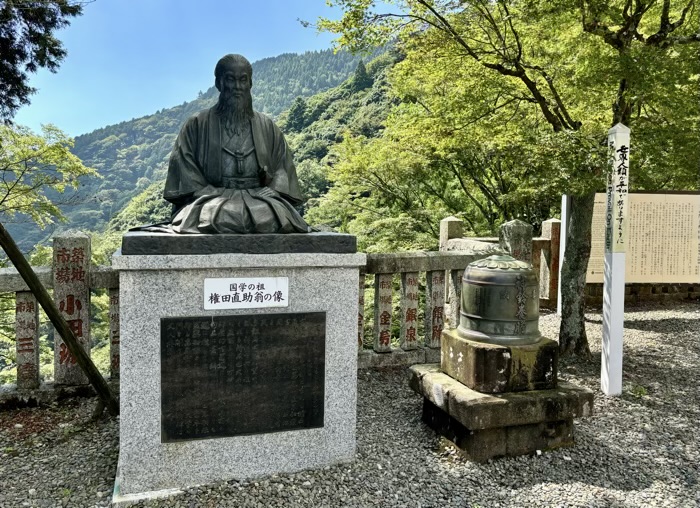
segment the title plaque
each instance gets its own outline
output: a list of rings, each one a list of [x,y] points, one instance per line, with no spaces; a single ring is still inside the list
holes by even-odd
[[[271,307],[287,307],[289,303],[289,290],[288,277],[261,277],[257,278],[204,278],[204,310],[231,309],[241,309]]]
[[[161,384],[162,442],[171,442],[324,427],[325,332],[326,312],[170,318],[161,318]]]

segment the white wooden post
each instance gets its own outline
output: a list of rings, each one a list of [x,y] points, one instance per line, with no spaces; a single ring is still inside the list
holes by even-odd
[[[557,315],[561,316],[562,312],[562,273],[561,275],[566,250],[568,235],[568,228],[571,211],[571,196],[567,195],[562,195],[561,214],[560,244],[559,253],[559,264],[558,268],[559,272],[557,302]]]
[[[628,193],[629,171],[630,129],[619,122],[608,133],[608,148],[611,167],[608,172],[604,275],[603,330],[601,368],[601,390],[607,395],[620,395],[622,391],[622,364],[624,316],[625,256],[628,234]]]

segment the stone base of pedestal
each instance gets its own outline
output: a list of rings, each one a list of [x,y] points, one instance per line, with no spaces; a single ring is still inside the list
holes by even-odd
[[[357,311],[360,267],[366,264],[366,255],[355,253],[292,253],[280,254],[210,254],[114,255],[113,266],[120,271],[121,375],[119,464],[114,499],[116,504],[173,494],[187,487],[224,480],[243,479],[328,466],[353,460],[355,453],[357,354]],[[257,246],[255,235],[241,235]],[[224,301],[229,307],[211,307]]]
[[[476,462],[484,462],[496,457],[525,455],[540,450],[550,450],[562,447],[573,446],[573,424],[571,420],[479,430],[470,430],[426,399],[424,399],[422,420],[440,435],[454,443],[464,454],[470,460]]]
[[[456,444],[470,460],[481,462],[497,457],[522,455],[555,448],[574,445],[573,419],[591,415],[593,406],[593,392],[561,381],[557,389],[491,395],[477,392],[441,372],[437,364],[429,365],[415,365],[410,368],[410,387],[424,397],[423,421],[438,433]]]
[[[441,367],[444,372],[473,390],[485,393],[501,393],[517,391],[554,389],[557,385],[558,342],[544,337],[535,344],[504,346],[474,341],[463,338],[462,338],[455,329],[442,331]]]

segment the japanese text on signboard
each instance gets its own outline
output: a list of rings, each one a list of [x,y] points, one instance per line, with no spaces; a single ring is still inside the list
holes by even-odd
[[[289,306],[288,277],[268,277],[266,278],[227,278],[205,279],[204,286],[204,309],[210,310],[217,309],[240,309],[270,307],[285,307]]]
[[[607,252],[625,252],[627,244],[628,216],[629,170],[629,136],[622,133],[615,133],[610,135],[608,144],[610,165],[607,184],[607,200],[605,246]]]

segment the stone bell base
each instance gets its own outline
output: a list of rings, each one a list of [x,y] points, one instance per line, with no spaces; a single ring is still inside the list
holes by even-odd
[[[532,345],[496,345],[465,339],[458,334],[457,329],[442,331],[441,367],[444,372],[473,390],[486,393],[500,393],[517,391],[554,389],[557,385],[558,342],[544,337]]]
[[[550,449],[573,445],[573,418],[591,416],[593,405],[593,392],[561,381],[557,389],[499,394],[495,395],[480,393],[469,388],[442,372],[437,364],[410,366],[410,387],[424,397],[423,421],[441,435],[455,443],[471,461],[482,462],[496,457],[522,455]]]

